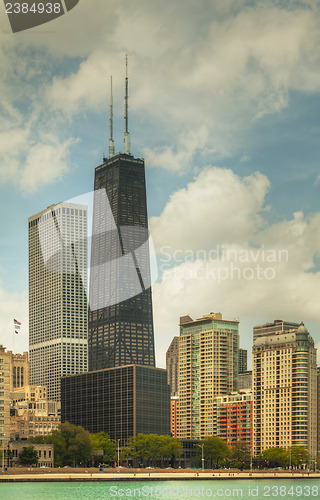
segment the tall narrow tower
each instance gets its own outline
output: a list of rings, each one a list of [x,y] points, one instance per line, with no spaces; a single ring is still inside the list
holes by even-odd
[[[152,302],[150,284],[150,271],[148,241],[148,225],[144,160],[133,157],[130,153],[130,141],[128,129],[128,76],[126,59],[125,98],[125,129],[124,133],[125,153],[113,156],[110,148],[110,157],[95,169],[95,179],[94,183],[95,195],[93,221],[93,233],[91,253],[90,291],[88,331],[89,370],[96,370],[132,364],[155,366]]]
[[[46,385],[48,399],[60,401],[60,377],[87,371],[87,296],[86,292],[87,272],[87,206],[68,203],[60,203],[51,206],[29,218],[29,341],[30,381],[31,385]]]

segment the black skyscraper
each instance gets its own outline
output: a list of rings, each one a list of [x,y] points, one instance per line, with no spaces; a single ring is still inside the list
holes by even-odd
[[[148,226],[144,161],[127,154],[119,154],[103,161],[105,162],[95,169],[95,192],[90,283],[90,304],[88,329],[89,371],[133,364],[155,366],[152,302],[151,294],[148,237]]]
[[[170,434],[170,393],[166,370],[155,368],[154,342],[148,226],[144,161],[133,157],[130,153],[130,138],[128,130],[128,79],[126,75],[125,112],[125,153],[115,155],[113,139],[112,84],[111,79],[110,132],[109,158],[104,158],[102,164],[95,169],[94,199],[91,256],[88,326],[88,356],[89,372],[74,376],[61,378],[61,422],[67,421],[82,426],[91,432],[107,432],[112,440],[120,440],[122,446],[132,436],[142,433]]]

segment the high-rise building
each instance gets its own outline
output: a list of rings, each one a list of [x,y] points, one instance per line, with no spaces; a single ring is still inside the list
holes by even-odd
[[[219,395],[226,394],[237,389],[239,336],[238,327],[239,322],[224,320],[220,313],[210,313],[197,320],[185,321],[180,324],[181,331],[179,341],[179,395],[177,433],[178,437],[184,439],[201,439],[214,434],[213,415],[214,398]]]
[[[290,322],[281,320],[274,320],[274,323],[268,323],[261,325],[253,327],[253,343],[256,339],[256,338],[268,335],[273,335],[291,331],[295,331],[299,327],[299,323]]]
[[[68,203],[60,203],[51,206],[29,218],[29,334],[30,380],[31,385],[46,385],[48,400],[60,401],[60,376],[87,371],[87,296],[86,292],[87,278],[87,206]]]
[[[316,352],[313,339],[302,322],[299,327],[294,331],[259,337],[254,341],[253,352],[253,418],[254,454],[257,455],[267,448],[276,447],[287,447],[298,445],[306,448],[314,461],[317,448],[317,379]]]
[[[175,336],[172,341],[166,353],[166,367],[168,378],[168,383],[171,389],[171,396],[178,395],[179,389],[179,337]]]
[[[103,158],[103,163],[95,169],[93,225],[91,255],[88,334],[89,373],[64,377],[61,382],[61,420],[83,426],[91,432],[107,432],[112,439],[120,440],[123,445],[129,437],[141,433],[170,434],[170,389],[168,385],[166,370],[155,368],[154,340],[148,226],[144,160],[133,157],[130,152],[128,125],[128,80],[126,76],[125,153],[114,155],[111,93],[111,117],[109,158]]]
[[[5,350],[7,349],[0,344],[0,375],[1,373],[0,382],[0,439],[4,444],[8,442],[10,438],[10,364],[9,360],[10,354]]]
[[[95,202],[94,206],[90,280],[90,303],[88,329],[89,361],[89,371],[133,364],[155,366],[153,320],[148,242],[148,225],[144,161],[127,154],[118,154],[107,159],[95,169]]]
[[[105,432],[114,440],[120,439],[122,446],[131,437],[135,437],[138,433],[149,434],[170,434],[170,389],[167,383],[166,370],[148,366],[134,365],[127,365],[65,377],[61,381],[61,422],[67,421],[76,425],[80,425],[92,433]]]
[[[247,350],[240,348],[239,349],[239,374],[247,371]]]
[[[248,389],[242,393],[234,392],[228,395],[221,395],[215,398],[215,403],[216,413],[215,417],[216,421],[216,435],[227,442],[230,447],[238,441],[246,442],[251,450],[252,444],[252,391]]]

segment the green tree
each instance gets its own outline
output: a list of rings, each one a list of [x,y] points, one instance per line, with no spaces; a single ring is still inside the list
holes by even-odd
[[[291,465],[299,468],[300,467],[304,464],[308,464],[307,463],[310,458],[308,451],[303,447],[301,446],[291,446],[289,450],[289,458],[290,456],[290,450],[291,452]]]
[[[258,460],[261,461],[261,460],[265,462],[267,466],[274,467],[280,466],[283,467],[287,467],[289,464],[289,451],[282,447],[273,447],[263,451],[258,457]]]
[[[204,455],[205,459],[211,459],[212,463],[212,466],[218,467],[222,464],[225,459],[230,458],[232,454],[231,450],[225,441],[220,438],[216,436],[210,436],[203,440],[200,444],[204,444]]]
[[[249,443],[245,441],[238,441],[233,444],[231,449],[232,451],[232,457],[235,461],[240,462],[249,462],[251,457],[251,452]]]
[[[29,446],[27,447],[23,447],[22,451],[19,454],[19,460],[22,466],[23,465],[29,465],[29,466],[38,464],[38,454],[36,450],[35,450],[33,446]]]
[[[116,458],[116,451],[117,445],[111,441],[109,436],[107,433],[102,432],[95,434],[90,434],[91,442],[93,449],[93,455],[95,455],[95,450],[103,450],[103,462],[106,463],[110,462],[114,462]]]
[[[75,465],[84,464],[90,461],[92,457],[92,445],[90,435],[90,433],[80,426],[73,425],[68,422],[65,422],[60,425],[60,430],[55,430],[45,438],[45,442],[54,444],[54,454],[55,466]]]
[[[149,464],[163,463],[164,459],[169,459],[173,460],[181,455],[182,451],[182,446],[179,440],[165,435],[149,434],[145,435],[140,433],[134,438],[129,438],[126,446],[122,451],[122,458],[138,458],[141,464],[145,460],[147,460]]]

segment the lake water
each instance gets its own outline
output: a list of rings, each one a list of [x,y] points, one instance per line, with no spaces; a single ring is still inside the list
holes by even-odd
[[[219,480],[157,481],[86,482],[32,483],[0,483],[0,500],[94,500],[137,498],[153,499],[160,498],[186,500],[198,498],[213,498],[217,499],[240,498],[245,500],[264,499],[313,499],[320,498],[320,479],[290,480]]]

